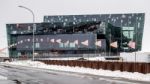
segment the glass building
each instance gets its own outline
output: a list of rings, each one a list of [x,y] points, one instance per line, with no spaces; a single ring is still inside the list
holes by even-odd
[[[44,57],[57,55],[56,56],[65,54],[65,56],[69,56],[70,53],[72,57],[74,53],[75,54],[81,56],[78,54],[94,54],[117,55],[121,52],[130,52],[134,51],[141,50],[142,44],[142,40],[144,24],[145,14],[143,13],[134,13],[130,14],[107,14],[85,15],[70,15],[48,16],[44,16],[44,22],[42,23],[35,23],[36,25],[35,38],[34,37],[35,43],[35,54],[37,54],[37,56],[44,56]],[[21,24],[17,23],[19,24],[7,24],[7,34],[8,38],[9,56],[13,58],[14,58],[22,56],[32,57],[33,39],[32,37],[33,31],[32,32],[33,27],[33,23],[25,23]],[[130,47],[129,45],[131,41],[135,43],[131,45]]]

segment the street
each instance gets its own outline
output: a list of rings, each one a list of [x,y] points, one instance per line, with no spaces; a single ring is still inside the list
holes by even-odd
[[[4,76],[8,78],[7,80],[0,80],[0,84],[150,84],[147,82],[135,81],[121,78],[107,77],[91,75],[87,74],[83,74],[68,72],[57,71],[45,69],[31,68],[32,67],[15,66],[13,64],[13,66],[6,64],[0,64],[0,75]]]

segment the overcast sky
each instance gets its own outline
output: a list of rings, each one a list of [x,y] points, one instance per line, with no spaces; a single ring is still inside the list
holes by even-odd
[[[0,0],[0,29],[1,27],[0,34],[0,40],[1,40],[0,44],[0,48],[6,47],[7,46],[6,33],[6,24],[11,23],[28,23],[32,22],[32,16],[30,12],[24,9],[17,7],[20,5],[27,7],[33,10],[35,14],[35,21],[38,22],[42,22],[43,20],[43,16],[46,15],[70,15],[89,14],[103,14],[126,13],[146,13],[146,15],[144,29],[145,27],[144,32],[143,42],[142,51],[150,51],[150,37],[149,39],[150,33],[150,0]]]

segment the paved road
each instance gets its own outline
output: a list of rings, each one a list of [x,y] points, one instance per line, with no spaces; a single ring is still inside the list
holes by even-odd
[[[130,80],[119,78],[108,77],[98,76],[91,75],[85,74],[74,73],[68,72],[55,71],[51,70],[46,70],[34,68],[27,67],[13,66],[8,65],[4,64],[0,64],[0,75],[2,75],[8,77],[8,80],[0,80],[0,84],[6,84],[7,81],[7,84],[150,84],[150,83],[146,82],[143,82]]]

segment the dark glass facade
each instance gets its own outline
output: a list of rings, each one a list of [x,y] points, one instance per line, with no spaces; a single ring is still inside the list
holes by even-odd
[[[109,38],[109,33],[111,33],[111,41],[113,41],[117,40],[119,43],[119,50],[122,51],[133,51],[127,45],[129,41],[129,40],[133,40],[136,44],[136,50],[141,50],[142,43],[143,31],[144,26],[145,14],[143,13],[130,13],[128,14],[104,14],[86,15],[69,15],[61,16],[63,15],[57,16],[44,16],[44,22],[47,22],[53,24],[57,22],[60,22],[64,25],[62,26],[73,25],[78,25],[80,29],[86,29],[90,24],[91,26],[93,21],[93,23],[96,22],[92,25],[97,25],[95,24],[99,22],[103,22],[105,23],[104,24],[108,24],[106,25],[102,25],[103,23],[100,25],[105,26],[106,30],[106,34],[105,35],[108,40]],[[100,34],[97,32],[101,32],[98,30],[101,30],[100,27],[96,26],[97,27],[96,32],[97,30],[96,34]],[[99,37],[101,38],[103,36],[98,36],[99,39]],[[74,27],[69,27],[71,28],[75,27],[73,26]],[[84,33],[84,32],[85,31],[81,32]],[[55,28],[55,25],[54,26]]]
[[[68,15],[62,16],[64,15],[54,16],[44,16],[44,22],[42,23],[35,23],[36,25],[35,38],[35,52],[42,56],[48,56],[52,53],[63,54],[87,54],[102,53],[106,53],[106,56],[110,51],[112,55],[116,55],[120,53],[118,52],[130,52],[138,50],[141,50],[142,44],[142,40],[144,25],[145,14],[143,13],[133,13],[131,14],[107,14],[85,15]],[[32,32],[33,27],[33,23],[26,23],[22,24],[7,24],[8,46],[12,46],[9,49],[9,56],[13,58],[24,55],[31,57],[32,55],[33,41],[32,37],[33,31]],[[135,42],[135,49],[129,47],[128,44],[131,40]],[[101,40],[101,47],[95,45],[95,42],[99,40]],[[111,47],[110,44],[114,42],[117,42],[117,47]],[[88,39],[88,47],[83,45],[82,42],[87,41]],[[76,41],[77,39],[80,44],[78,44],[72,43]],[[61,39],[61,43],[60,43],[56,41],[60,39]],[[52,43],[53,41],[57,43]]]

